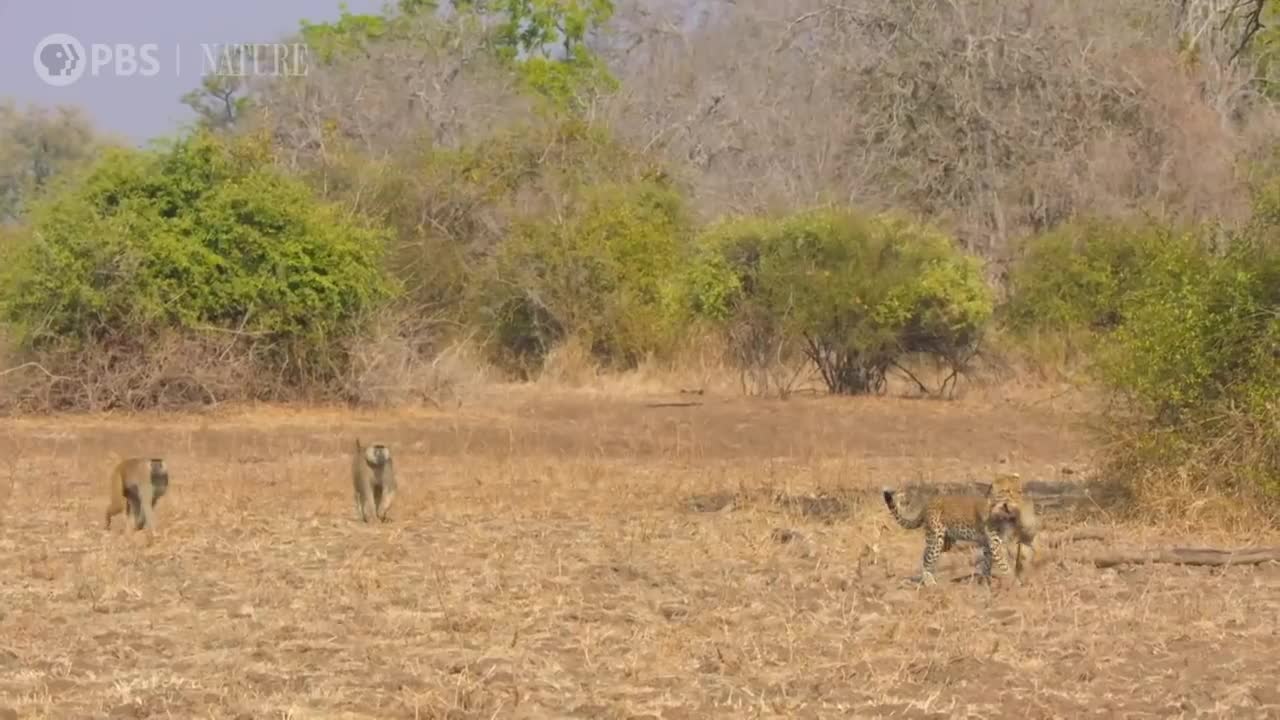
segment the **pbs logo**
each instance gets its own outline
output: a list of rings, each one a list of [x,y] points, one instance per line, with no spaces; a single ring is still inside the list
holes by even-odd
[[[62,33],[56,33],[45,37],[36,46],[33,59],[36,73],[46,83],[58,87],[70,85],[83,75],[86,65],[85,48],[75,37]]]
[[[73,36],[63,33],[56,33],[45,37],[36,46],[33,56],[33,65],[38,76],[47,84],[58,87],[66,86],[75,82],[88,70],[92,76],[99,76],[104,68],[108,68],[111,74],[118,77],[140,75],[147,77],[155,76],[159,71],[159,64],[156,55],[158,49],[155,44],[134,45],[93,43],[87,53],[84,45]]]

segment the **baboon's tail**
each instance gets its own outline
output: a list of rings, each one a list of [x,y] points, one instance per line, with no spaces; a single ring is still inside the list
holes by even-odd
[[[885,488],[883,491],[883,497],[886,505],[891,514],[899,525],[906,529],[915,529],[921,527],[924,517],[923,511],[915,518],[906,518],[900,513],[895,500],[895,493],[892,489]]]

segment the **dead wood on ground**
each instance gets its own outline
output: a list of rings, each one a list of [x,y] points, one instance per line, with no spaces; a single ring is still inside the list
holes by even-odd
[[[1130,552],[1111,552],[1093,557],[1092,562],[1097,568],[1108,568],[1123,565],[1156,563],[1201,566],[1225,566],[1259,564],[1269,562],[1280,562],[1280,547],[1264,547],[1227,550],[1208,548],[1175,548]]]

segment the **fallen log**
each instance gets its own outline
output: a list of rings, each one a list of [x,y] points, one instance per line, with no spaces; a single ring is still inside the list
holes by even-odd
[[[701,406],[703,403],[695,401],[669,401],[667,402],[655,402],[645,403],[645,407],[652,408],[668,408]]]
[[[1092,529],[1076,529],[1055,533],[1045,533],[1041,538],[1037,538],[1036,544],[1048,547],[1056,547],[1070,543],[1091,540],[1105,541],[1112,536],[1104,531]]]
[[[1193,548],[1186,547],[1134,552],[1114,552],[1092,557],[1093,564],[1099,568],[1108,568],[1122,565],[1155,563],[1200,566],[1216,566],[1249,565],[1271,562],[1280,562],[1280,547],[1266,547],[1225,550],[1209,548]]]

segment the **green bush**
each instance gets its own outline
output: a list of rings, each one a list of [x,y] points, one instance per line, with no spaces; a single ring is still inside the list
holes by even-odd
[[[679,194],[659,180],[600,185],[579,191],[559,217],[519,222],[508,239],[498,250],[492,278],[481,300],[496,330],[499,358],[517,367],[535,366],[555,343],[567,336],[576,336],[600,359],[621,368],[632,365],[647,354],[669,351],[675,336],[678,301],[677,271],[683,251],[685,232],[684,212]]]
[[[1025,241],[1010,273],[1010,298],[1000,311],[1005,324],[1016,332],[1024,334],[1030,331],[1108,330],[1121,325],[1125,296],[1142,284],[1151,257],[1172,238],[1170,231],[1155,224],[1096,219],[1088,219],[1064,225]]]
[[[1280,446],[1275,429],[1280,419],[1280,280],[1280,248],[1273,238],[1280,223],[1280,184],[1272,182],[1254,187],[1254,216],[1241,232],[1221,243],[1220,230],[1207,226],[1188,231],[1154,222],[1088,220],[1070,224],[1028,241],[1011,274],[1011,298],[1001,310],[1005,322],[1017,333],[1086,333],[1092,377],[1121,401],[1109,415],[1106,472],[1142,496],[1153,492],[1161,499],[1168,479],[1178,473],[1221,488],[1248,488],[1280,493]]]
[[[1099,347],[1095,372],[1106,387],[1129,401],[1126,415],[1118,419],[1121,441],[1113,447],[1113,457],[1127,457],[1128,479],[1167,475],[1177,467],[1196,466],[1195,474],[1222,486],[1247,487],[1280,494],[1280,439],[1275,430],[1280,419],[1280,265],[1280,247],[1268,235],[1244,235],[1234,238],[1226,253],[1216,254],[1197,236],[1174,237],[1148,259],[1140,286],[1124,297],[1121,308],[1124,320]]]
[[[926,353],[961,367],[971,354],[992,311],[992,300],[976,259],[960,254],[951,239],[932,228],[892,215],[865,216],[848,210],[816,210],[779,219],[735,219],[708,230],[699,240],[699,260],[684,274],[687,302],[692,312],[725,322],[749,318],[769,325],[768,335],[781,335],[800,345],[833,393],[859,393],[882,390],[886,374],[905,353]]]
[[[32,210],[32,238],[18,249],[0,284],[0,316],[16,329],[19,342],[30,351],[65,344],[88,346],[116,338],[147,338],[163,331],[221,328],[262,339],[277,348],[276,359],[297,368],[332,364],[332,341],[350,332],[358,316],[392,295],[394,288],[381,274],[384,233],[353,222],[334,207],[318,202],[304,184],[273,169],[265,146],[252,139],[228,142],[201,132],[160,151],[112,150],[80,177],[38,203]]]
[[[1129,296],[1124,305],[1126,318],[1101,353],[1102,379],[1139,402],[1152,416],[1173,423],[1189,413],[1196,414],[1229,398],[1255,411],[1274,399],[1280,387],[1266,371],[1275,368],[1276,309],[1280,294],[1279,254],[1249,242],[1242,242],[1221,259],[1183,243],[1167,246],[1147,267],[1147,283]]]
[[[324,183],[332,189],[335,175],[348,178],[342,198],[356,198],[377,212],[396,237],[389,248],[392,267],[407,289],[407,300],[423,314],[440,315],[452,322],[467,321],[468,299],[493,308],[477,296],[490,290],[477,284],[499,248],[513,236],[513,225],[556,216],[565,196],[608,179],[623,182],[642,177],[642,166],[606,133],[577,119],[541,117],[500,130],[477,142],[454,149],[434,147],[406,151],[392,162],[377,164],[356,155],[352,162],[355,172],[326,170]],[[330,143],[330,156],[341,143]]]

